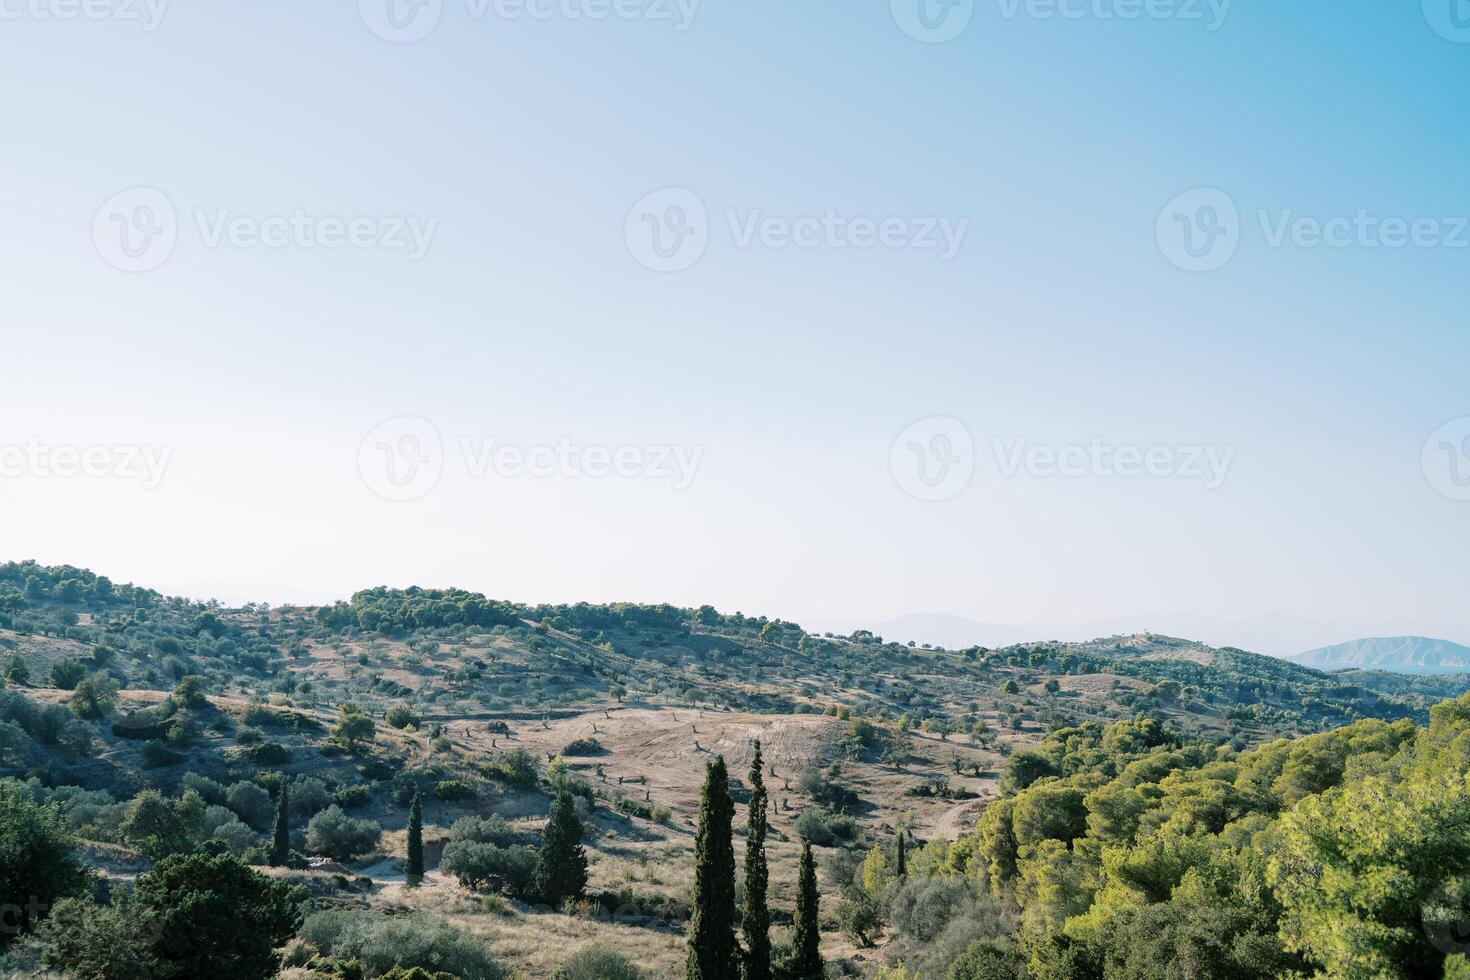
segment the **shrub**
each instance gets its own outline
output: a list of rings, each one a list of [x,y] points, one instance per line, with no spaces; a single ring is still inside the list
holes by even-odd
[[[372,798],[372,791],[369,786],[361,784],[354,784],[339,788],[334,795],[333,802],[345,809],[350,809],[366,805]]]
[[[289,804],[292,814],[300,818],[309,818],[333,803],[333,797],[325,782],[310,776],[300,775],[291,784],[289,795]]]
[[[393,918],[384,918],[368,912],[328,911],[309,916],[301,930],[301,938],[335,959],[359,961],[366,976],[379,977],[397,968],[410,969],[417,967],[433,973],[444,972],[464,980],[504,980],[508,973],[491,955],[483,942],[437,917],[421,912]]]
[[[602,753],[603,748],[598,740],[593,737],[583,737],[570,742],[562,751],[562,756],[590,756]]]
[[[247,726],[239,729],[236,735],[237,743],[242,746],[251,746],[259,744],[263,740],[263,735],[259,729]]]
[[[641,980],[643,973],[622,955],[611,950],[589,946],[573,954],[553,975],[553,980]]]
[[[287,747],[278,743],[268,742],[263,742],[244,748],[244,754],[250,761],[259,765],[280,765],[290,762],[291,754]]]
[[[78,684],[84,677],[86,672],[85,668],[79,661],[68,658],[61,658],[52,664],[50,671],[50,677],[53,686],[64,690],[74,690]]]
[[[180,764],[185,760],[185,756],[168,748],[162,741],[150,740],[144,744],[141,754],[141,763],[144,768],[155,769],[175,766]]]
[[[182,777],[181,786],[185,789],[191,789],[198,793],[205,802],[213,804],[226,804],[226,789],[221,783],[197,773],[189,772]]]
[[[376,847],[381,835],[381,829],[377,822],[349,817],[339,806],[333,805],[313,817],[308,825],[306,842],[309,850],[326,855],[336,860],[347,860],[366,853]]]
[[[823,846],[832,846],[840,841],[849,841],[855,839],[857,830],[855,821],[851,817],[833,812],[822,807],[810,807],[801,814],[795,822],[794,827],[798,835],[814,845]]]
[[[523,845],[505,847],[469,840],[452,841],[445,847],[441,860],[441,868],[453,876],[465,887],[477,890],[499,887],[517,895],[527,894],[531,888],[537,857],[535,851]]]
[[[421,717],[407,704],[399,703],[388,710],[385,720],[391,727],[403,730],[411,728],[418,729],[421,725]]]
[[[473,787],[463,781],[450,779],[438,782],[435,788],[435,794],[441,801],[455,801],[475,798],[476,793]]]
[[[275,809],[270,793],[255,783],[242,781],[234,784],[226,791],[226,805],[248,824],[257,829],[263,829],[270,825]]]

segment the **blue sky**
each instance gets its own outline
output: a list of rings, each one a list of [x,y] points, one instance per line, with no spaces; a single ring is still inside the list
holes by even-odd
[[[1456,97],[1470,80],[1470,49],[1444,6],[1164,2],[1126,21],[1127,0],[1069,2],[1070,18],[1006,0],[975,3],[965,30],[942,44],[907,36],[908,2],[701,3],[681,31],[677,4],[629,0],[604,20],[558,0],[517,19],[451,0],[419,42],[391,44],[371,32],[388,3],[201,5],[98,2],[97,15],[58,20],[68,0],[0,1],[0,119],[7,142],[0,196],[0,325],[12,361],[0,397],[0,447],[107,448],[116,463],[102,476],[68,475],[31,457],[0,475],[6,557],[72,562],[178,593],[317,602],[372,584],[455,584],[514,599],[706,602],[831,627],[935,610],[1009,624],[1064,624],[1150,613],[1243,619],[1278,610],[1319,623],[1323,643],[1370,631],[1435,633],[1470,643],[1464,602],[1470,503],[1457,499],[1457,420],[1470,416],[1464,313],[1470,141]],[[927,501],[890,460],[901,432],[932,418],[957,420],[971,445],[959,451],[970,479]],[[642,265],[639,201],[673,187],[702,205],[704,252],[677,272]],[[1005,473],[1000,446],[1062,453],[1096,442],[1109,450],[1168,448],[1168,475]],[[1165,206],[1198,189],[1217,189],[1237,212],[1232,247],[1185,272]],[[542,477],[477,464],[489,442],[528,454],[560,444],[635,452],[629,475],[598,476],[564,462]],[[845,223],[897,221],[896,247],[740,244],[749,221],[789,233],[831,213]],[[137,214],[139,188],[164,195],[177,240],[147,271],[124,272],[109,237]],[[405,417],[428,422],[437,481],[414,500],[385,499],[374,454],[404,451]],[[1378,231],[1337,248],[1313,243],[1312,226],[1359,215],[1422,223],[1424,245],[1386,248]],[[315,229],[364,219],[363,245],[324,248],[295,230],[276,248],[252,243],[295,215]],[[1205,447],[1231,456],[1218,485],[1176,472]],[[917,244],[941,219],[966,230],[951,258]],[[168,454],[157,482],[126,465],[130,446]],[[661,464],[675,447],[699,462],[685,486]],[[421,257],[402,247],[408,225],[430,230]],[[1204,221],[1192,196],[1182,220]]]

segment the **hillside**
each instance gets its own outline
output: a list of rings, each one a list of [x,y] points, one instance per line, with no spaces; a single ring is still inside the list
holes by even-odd
[[[1415,636],[1365,638],[1309,651],[1289,658],[1294,662],[1320,670],[1359,669],[1372,669],[1414,674],[1458,673],[1470,671],[1470,648],[1450,641]]]
[[[1418,678],[1366,670],[1333,675],[1273,658],[1151,634],[955,650],[896,644],[867,632],[815,635],[790,622],[665,605],[524,605],[451,589],[368,589],[329,607],[223,606],[173,598],[76,568],[17,563],[0,566],[0,789],[8,776],[28,799],[54,805],[106,881],[125,886],[173,850],[230,853],[259,866],[271,841],[272,799],[289,786],[293,867],[270,873],[308,888],[315,909],[394,915],[420,908],[483,942],[493,957],[527,977],[548,977],[575,947],[609,944],[637,958],[650,976],[680,976],[693,881],[694,830],[707,763],[722,755],[735,781],[735,825],[742,828],[753,742],[762,742],[770,801],[771,908],[780,936],[793,916],[800,841],[818,845],[823,889],[840,895],[864,851],[892,846],[901,831],[917,842],[956,840],[972,833],[988,804],[1015,789],[1007,774],[1061,732],[1146,723],[1211,753],[1229,753],[1361,721],[1427,723],[1430,703],[1465,691],[1464,677]],[[571,911],[537,905],[511,857],[536,846],[554,796],[575,796],[591,864],[587,904]],[[450,841],[478,820],[494,819],[503,867],[485,883],[467,883],[440,863]],[[837,929],[835,896],[825,907],[824,955],[861,974],[871,955],[854,935]],[[410,889],[403,871],[411,799],[422,797],[427,877]],[[358,841],[343,852],[313,828],[329,814]],[[175,826],[169,836],[143,830],[142,814]],[[37,946],[21,946],[19,965],[34,969]]]

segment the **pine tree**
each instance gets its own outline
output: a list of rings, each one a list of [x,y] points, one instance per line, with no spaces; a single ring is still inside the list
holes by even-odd
[[[906,876],[907,870],[906,843],[905,845],[906,831],[901,828],[898,835],[897,850],[896,873],[897,878],[902,879]]]
[[[748,827],[744,865],[745,873],[745,902],[742,920],[742,927],[745,949],[745,980],[771,980],[769,924],[769,911],[767,902],[768,868],[764,845],[767,831],[767,796],[763,781],[761,744],[757,739],[754,743],[754,755],[749,773],[752,791],[748,815]]]
[[[534,888],[544,902],[558,908],[565,900],[583,897],[587,885],[588,875],[587,858],[582,843],[583,829],[570,794],[563,792],[556,795],[544,830],[533,877]]]
[[[273,840],[268,863],[275,867],[282,867],[288,864],[290,849],[289,818],[288,814],[289,802],[289,782],[283,777],[281,781],[274,827]]]
[[[734,933],[735,907],[735,872],[731,831],[733,804],[729,795],[728,774],[723,757],[719,756],[708,764],[702,796],[696,841],[696,871],[694,891],[694,910],[688,933],[687,980],[737,980],[740,974],[739,952]]]
[[[422,833],[422,814],[420,793],[416,790],[412,802],[407,832],[407,856],[405,864],[405,873],[411,880],[421,878],[424,873],[424,863]]]
[[[787,976],[792,980],[823,980],[824,966],[820,952],[819,905],[815,867],[810,844],[803,841],[793,937],[793,950],[787,969]]]

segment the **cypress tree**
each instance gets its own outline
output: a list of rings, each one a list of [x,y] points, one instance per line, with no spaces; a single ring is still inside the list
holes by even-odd
[[[288,815],[289,799],[289,784],[284,775],[281,782],[275,819],[272,845],[269,857],[269,865],[276,867],[287,866],[290,851],[289,819]]]
[[[754,755],[749,774],[752,790],[748,814],[748,827],[744,865],[745,875],[745,901],[742,920],[742,928],[745,950],[745,980],[770,980],[771,974],[768,902],[768,868],[764,845],[767,831],[767,796],[763,781],[761,744],[757,739],[754,743]]]
[[[793,938],[792,957],[788,964],[787,975],[791,980],[821,980],[824,976],[824,964],[820,953],[819,904],[815,866],[809,842],[803,842]]]
[[[719,756],[708,764],[702,796],[696,841],[696,867],[693,917],[688,931],[687,980],[739,980],[739,952],[734,933],[735,908],[735,872],[731,830],[734,806],[729,795],[728,774],[723,757]]]
[[[587,858],[582,843],[583,829],[570,794],[559,792],[554,799],[542,838],[533,877],[534,887],[543,901],[554,907],[559,907],[565,900],[582,897],[586,888],[588,876]]]
[[[906,876],[907,869],[906,846],[905,842],[906,832],[901,828],[898,835],[897,850],[896,875],[900,880]]]
[[[424,863],[422,833],[422,814],[420,793],[416,791],[412,802],[407,832],[407,856],[405,864],[405,873],[411,879],[421,878],[424,873]]]

